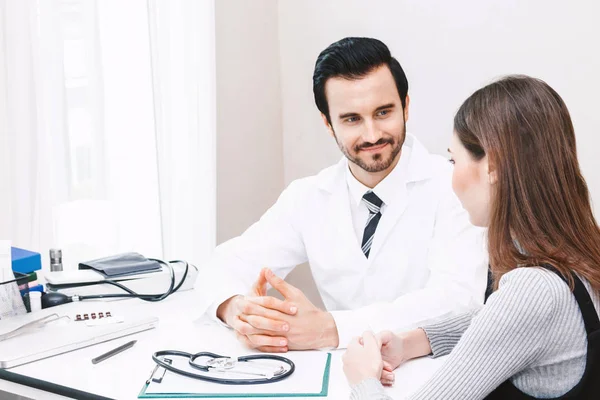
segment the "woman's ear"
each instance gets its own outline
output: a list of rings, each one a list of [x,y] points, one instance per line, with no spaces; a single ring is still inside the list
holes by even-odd
[[[491,165],[489,163],[487,155],[486,154],[484,161],[486,166],[486,170],[488,177],[489,184],[492,185],[496,184],[497,180],[497,173],[495,168]]]

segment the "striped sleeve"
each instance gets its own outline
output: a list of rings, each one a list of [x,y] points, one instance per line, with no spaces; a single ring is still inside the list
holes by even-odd
[[[469,327],[472,319],[480,310],[476,310],[471,312],[458,315],[421,327],[429,340],[432,351],[432,357],[435,358],[449,354],[459,341],[463,334]]]
[[[536,363],[548,346],[553,333],[551,328],[556,315],[555,311],[558,291],[537,268],[519,268],[505,275],[502,279],[500,289],[490,296],[486,305],[473,320],[460,341],[453,350],[444,364],[423,387],[410,397],[411,400],[434,399],[456,400],[473,399],[483,399],[497,387],[512,376]]]
[[[393,400],[392,398],[384,393],[384,389],[380,381],[374,378],[369,378],[353,386],[352,389],[350,399],[353,400]]]

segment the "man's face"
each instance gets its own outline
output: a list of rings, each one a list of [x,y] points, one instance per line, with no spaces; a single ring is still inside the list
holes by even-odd
[[[405,121],[408,117],[408,95],[406,106],[404,110],[392,74],[387,66],[382,66],[372,71],[361,79],[353,80],[338,77],[327,80],[325,87],[325,91],[330,113],[331,126],[323,115],[327,127],[335,139],[340,149],[350,161],[367,172],[372,173],[382,172],[393,167],[404,142],[406,133]]]

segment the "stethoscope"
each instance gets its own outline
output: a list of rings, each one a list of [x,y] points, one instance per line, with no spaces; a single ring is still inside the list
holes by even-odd
[[[291,375],[295,371],[295,366],[293,362],[287,358],[281,356],[266,354],[261,354],[242,356],[235,359],[208,352],[191,353],[173,350],[156,351],[152,356],[153,361],[164,369],[183,376],[215,383],[233,385],[241,385],[264,384],[280,381]],[[188,359],[188,364],[194,369],[208,373],[213,372],[223,373],[230,372],[239,375],[246,375],[251,377],[247,379],[239,379],[211,376],[204,374],[199,374],[179,369],[161,359],[161,357],[183,357]],[[254,372],[234,370],[238,363],[247,363],[261,360],[274,360],[284,363],[288,367],[280,366],[276,369],[265,370],[264,366],[260,367]],[[197,362],[200,358],[208,358],[203,365]],[[255,365],[251,368],[257,368]]]

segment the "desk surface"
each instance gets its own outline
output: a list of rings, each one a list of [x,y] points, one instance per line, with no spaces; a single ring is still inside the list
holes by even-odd
[[[112,308],[116,308],[127,318],[139,318],[155,316],[160,320],[158,328],[147,331],[14,368],[9,371],[102,396],[122,400],[136,399],[144,383],[154,366],[150,354],[163,349],[176,349],[194,352],[205,350],[228,354],[242,353],[244,350],[229,330],[205,319],[197,319],[206,309],[195,290],[175,294],[162,302],[150,303],[134,299],[109,303]],[[408,362],[396,371],[396,382],[393,388],[386,389],[390,395],[396,399],[401,399],[413,392],[428,379],[443,361],[425,358]],[[332,351],[332,361],[328,398],[337,399],[349,398],[349,388],[343,373],[341,359],[344,350]],[[0,380],[0,390],[35,399],[65,399],[63,397],[6,381]],[[136,345],[124,352],[95,365],[91,364],[91,359],[132,339],[137,339]],[[54,312],[62,313],[71,312],[82,305],[72,303],[51,309],[39,311],[37,317]]]

